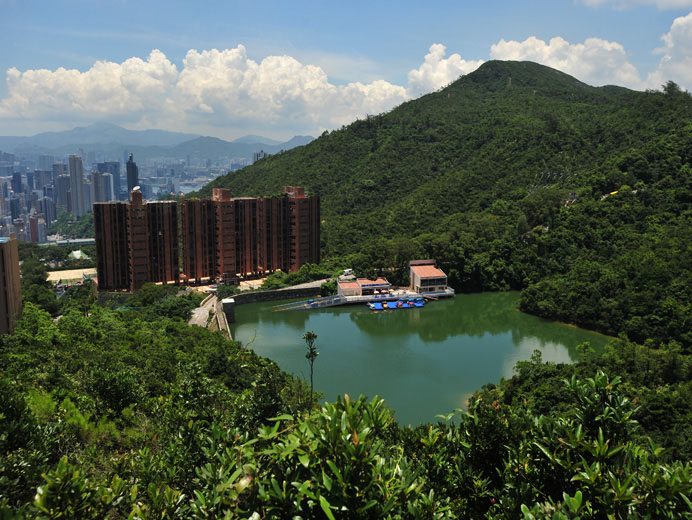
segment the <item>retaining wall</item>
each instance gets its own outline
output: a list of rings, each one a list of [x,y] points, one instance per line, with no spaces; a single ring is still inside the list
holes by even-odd
[[[311,297],[312,296],[319,296],[319,287],[311,287],[309,288],[291,288],[266,291],[255,291],[235,294],[230,297],[234,300],[234,305],[290,299]],[[224,312],[228,323],[235,323],[235,312]]]
[[[314,287],[312,288],[308,288],[282,289],[266,291],[255,291],[243,293],[237,293],[231,296],[235,301],[236,304],[241,304],[280,300],[307,297],[319,295],[319,287]]]

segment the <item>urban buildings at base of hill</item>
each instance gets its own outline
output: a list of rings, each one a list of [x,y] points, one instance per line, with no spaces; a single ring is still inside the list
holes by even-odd
[[[116,291],[123,290],[134,291],[147,282],[174,283],[235,282],[247,278],[262,276],[278,270],[293,272],[306,263],[320,263],[320,212],[319,195],[306,196],[304,187],[286,186],[280,196],[255,198],[251,197],[232,198],[228,190],[215,188],[211,199],[176,201],[144,202],[140,190],[132,190],[130,202],[95,203],[93,207],[97,258],[97,277],[100,290]]]

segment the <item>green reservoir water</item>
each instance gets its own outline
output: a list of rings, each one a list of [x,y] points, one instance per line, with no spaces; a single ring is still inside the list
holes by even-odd
[[[314,366],[314,388],[324,393],[325,400],[332,401],[339,395],[381,395],[395,412],[397,420],[403,425],[434,421],[436,414],[445,414],[465,406],[469,395],[488,382],[497,383],[502,377],[509,378],[517,361],[529,359],[535,349],[541,350],[544,361],[572,362],[577,360],[576,346],[588,340],[596,351],[601,351],[609,339],[605,336],[521,313],[517,309],[519,292],[462,295],[426,304],[424,308],[374,312],[363,305],[347,306],[318,310],[273,311],[272,307],[284,301],[236,306],[236,323],[231,325],[233,337],[263,356],[274,359],[281,368],[309,381],[309,365],[305,358],[306,346],[301,336],[310,329],[318,335],[316,343],[319,353]]]

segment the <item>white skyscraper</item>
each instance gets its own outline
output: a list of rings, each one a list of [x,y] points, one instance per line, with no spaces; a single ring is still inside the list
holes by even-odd
[[[84,183],[82,159],[77,155],[69,155],[69,162],[70,186],[71,197],[72,213],[74,217],[80,217],[86,213],[86,206],[84,198]]]

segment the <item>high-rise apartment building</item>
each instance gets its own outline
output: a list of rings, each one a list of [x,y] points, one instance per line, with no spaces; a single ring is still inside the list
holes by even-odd
[[[50,155],[45,155],[41,154],[40,156],[39,154],[39,169],[42,170],[46,170],[50,171],[54,162],[54,156]]]
[[[45,215],[45,219],[47,223],[51,223],[55,221],[57,217],[56,210],[56,206],[54,201],[49,195],[40,199],[40,212]]]
[[[318,196],[306,196],[303,187],[285,187],[283,196],[264,198],[231,198],[228,190],[215,188],[211,200],[187,200],[181,202],[181,214],[183,277],[191,281],[213,280],[220,281],[233,281],[254,276],[260,276],[279,270],[287,272],[297,271],[304,263],[320,263],[319,245],[320,241],[319,225],[320,209]]]
[[[71,189],[70,182],[71,180],[69,175],[58,175],[56,185],[57,198],[56,199],[56,205],[62,209],[69,212],[72,208],[71,197]]]
[[[113,178],[112,174],[108,173],[103,173],[102,176],[103,178],[104,200],[106,202],[114,200],[119,200],[114,196],[113,183]]]
[[[91,172],[91,196],[92,202],[105,202],[110,201],[110,192],[106,198],[106,192],[103,174],[100,171],[96,170]]]
[[[107,162],[97,163],[97,170],[103,174],[108,173],[112,175],[113,195],[113,198],[107,200],[120,200],[121,183],[120,180],[120,162],[110,161],[112,162]]]
[[[304,263],[319,263],[320,253],[319,247],[320,243],[320,215],[319,196],[306,197],[304,187],[292,186],[286,186],[283,190],[287,197],[288,202],[290,238],[289,257],[289,271],[294,271],[300,268]]]
[[[57,180],[60,175],[68,174],[67,165],[60,163],[54,163],[52,166],[52,175],[53,185],[57,187]]]
[[[49,186],[53,184],[52,177],[52,170],[42,170],[38,169],[34,171],[34,189],[39,190],[43,189],[44,187]]]
[[[71,205],[71,211],[74,217],[79,218],[87,212],[87,208],[85,203],[84,190],[84,183],[82,159],[77,155],[69,155],[69,162],[70,187]]]
[[[128,193],[129,193],[137,186],[139,186],[138,168],[136,164],[133,159],[133,154],[129,154],[129,157],[126,164],[127,181]]]
[[[17,195],[23,192],[23,186],[21,174],[20,172],[14,172],[12,176],[11,185],[12,191]]]
[[[13,333],[16,321],[21,313],[22,306],[18,246],[14,233],[11,233],[9,238],[5,237],[0,238],[0,272],[2,272],[2,276],[0,276],[0,334]]]
[[[146,282],[179,283],[179,251],[178,238],[177,205],[176,201],[144,202],[140,190],[132,190],[130,202],[100,202],[93,205],[97,261],[97,277],[100,290],[116,291],[121,290],[135,291]]]
[[[182,201],[180,205],[180,228],[182,248],[182,277],[179,268],[177,205],[176,201],[144,202],[140,190],[132,190],[130,202],[94,203],[94,212],[98,278],[100,290],[135,290],[147,282],[210,281],[234,282],[245,278],[262,276],[277,270],[293,272],[306,263],[320,263],[320,208],[318,195],[307,196],[303,187],[285,187],[283,195],[265,198],[242,197],[233,199],[228,190],[215,188],[211,199]]]

